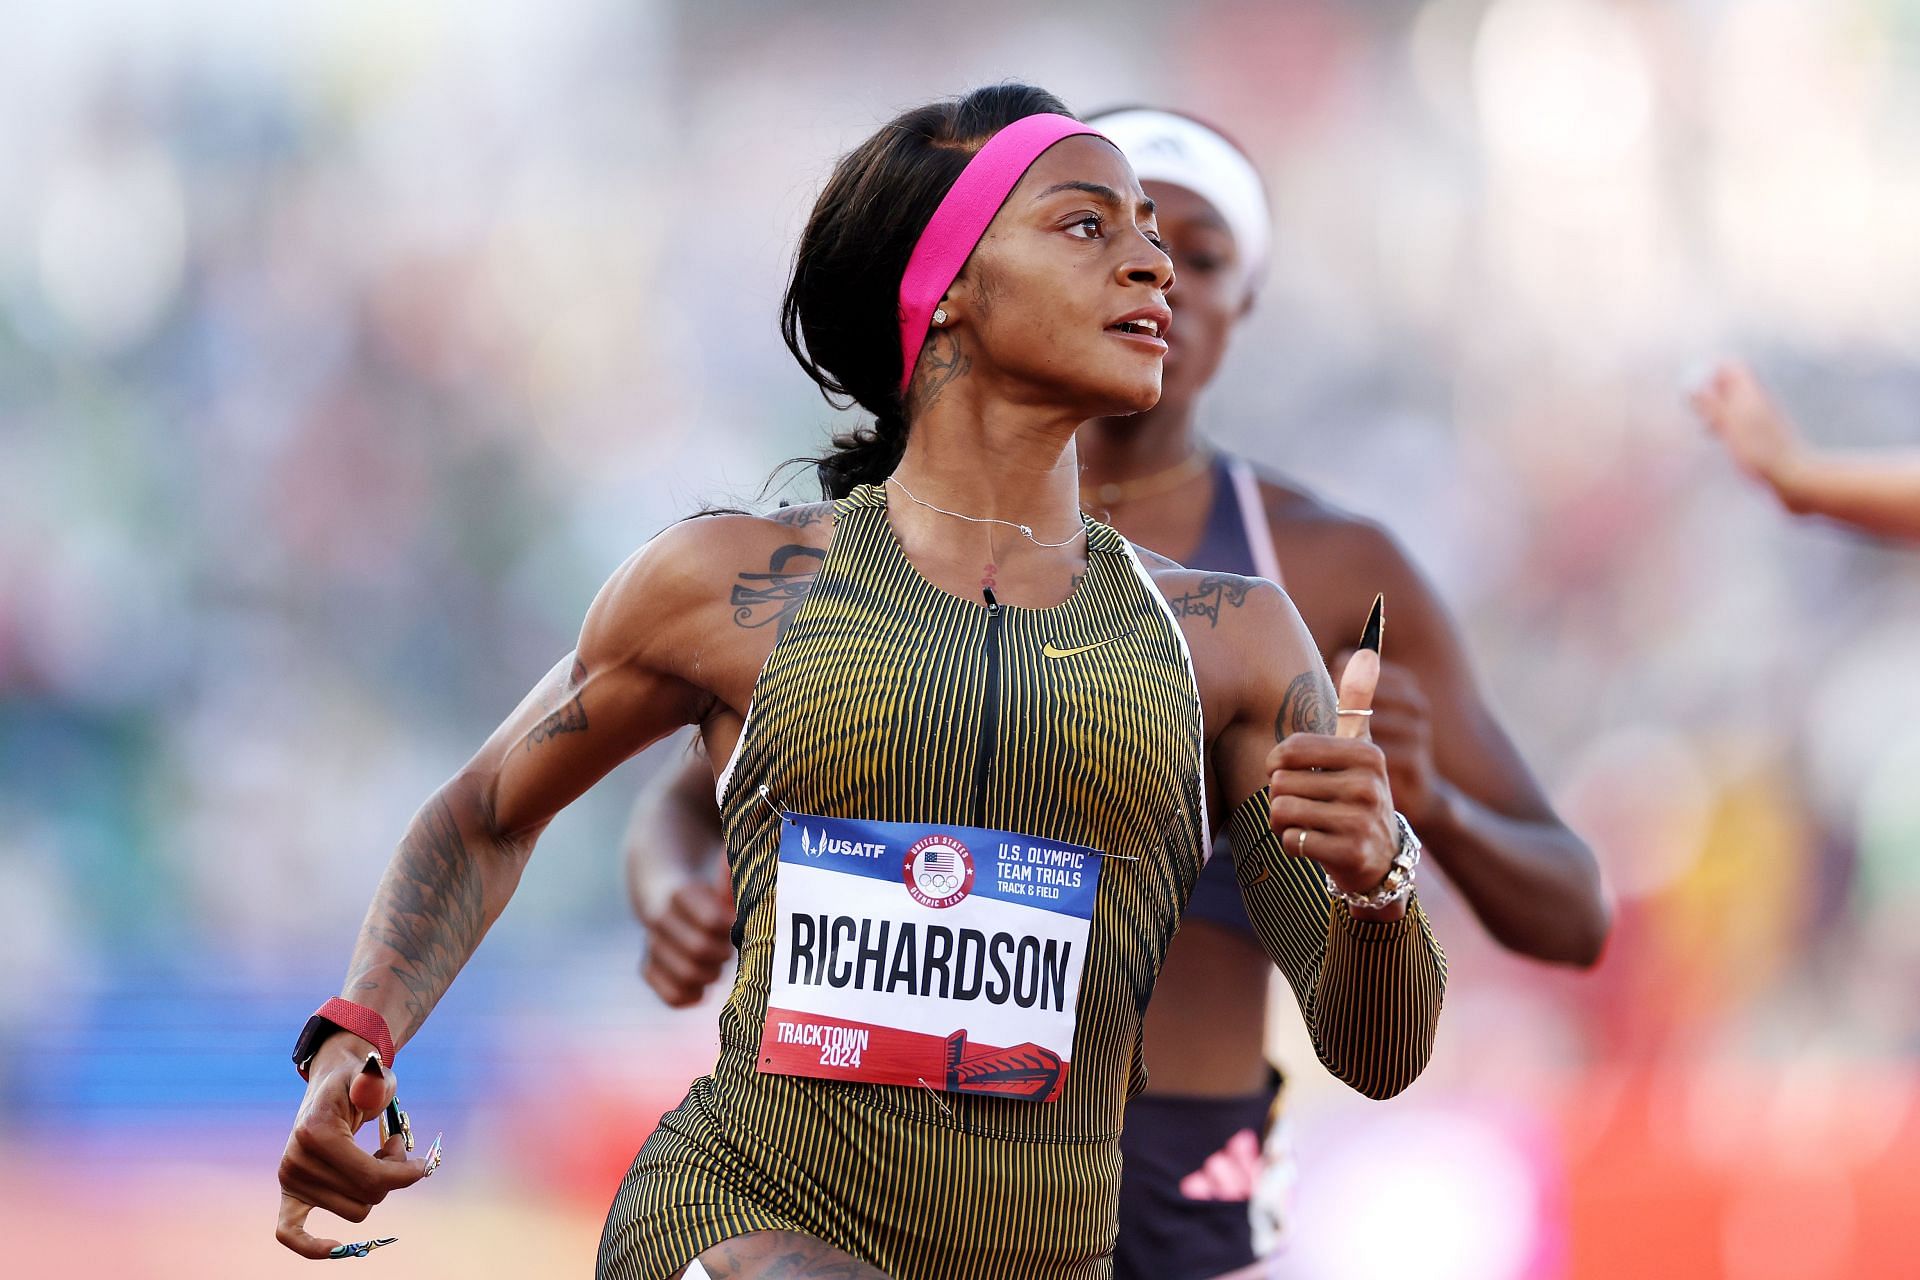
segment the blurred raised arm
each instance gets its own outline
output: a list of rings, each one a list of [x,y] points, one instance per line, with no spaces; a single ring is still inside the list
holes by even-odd
[[[1837,452],[1812,448],[1746,365],[1731,361],[1722,364],[1691,396],[1692,406],[1742,470],[1771,489],[1784,508],[1796,514],[1825,516],[1881,537],[1920,541],[1920,449],[1898,449]]]

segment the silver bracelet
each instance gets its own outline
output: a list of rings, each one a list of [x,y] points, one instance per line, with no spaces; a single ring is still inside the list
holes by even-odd
[[[1400,833],[1399,847],[1383,880],[1372,892],[1364,894],[1352,893],[1342,890],[1330,875],[1322,871],[1329,894],[1353,907],[1376,909],[1386,907],[1402,901],[1411,895],[1414,885],[1415,871],[1420,861],[1423,846],[1405,816],[1395,810],[1394,817]]]

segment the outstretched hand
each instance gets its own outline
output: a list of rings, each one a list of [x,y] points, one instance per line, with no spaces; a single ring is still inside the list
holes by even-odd
[[[327,1259],[352,1246],[311,1234],[305,1225],[313,1208],[322,1208],[350,1222],[361,1223],[391,1191],[413,1185],[431,1172],[430,1161],[437,1163],[438,1142],[423,1158],[409,1158],[402,1134],[394,1133],[371,1154],[354,1140],[360,1128],[383,1111],[394,1098],[397,1086],[393,1073],[381,1066],[370,1044],[351,1033],[340,1032],[325,1041],[309,1068],[308,1087],[279,1167],[281,1198],[275,1237],[290,1250],[310,1259]]]
[[[1714,436],[1718,438],[1735,464],[1750,476],[1764,484],[1777,485],[1802,448],[1797,431],[1748,366],[1738,361],[1725,361],[1690,393],[1689,403]]]

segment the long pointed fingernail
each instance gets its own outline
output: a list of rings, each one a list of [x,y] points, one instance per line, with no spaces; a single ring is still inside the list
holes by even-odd
[[[361,1070],[361,1074],[379,1076],[383,1073],[383,1069],[378,1051],[374,1050],[369,1052]]]
[[[381,1116],[380,1125],[380,1137],[383,1144],[396,1134],[403,1138],[405,1151],[411,1152],[415,1144],[407,1113],[399,1106],[396,1094],[388,1103]]]
[[[1362,650],[1370,650],[1376,653],[1380,653],[1384,621],[1384,594],[1379,594],[1376,598],[1365,625],[1358,647]]]
[[[442,1143],[443,1133],[437,1133],[425,1156],[425,1171],[422,1177],[430,1177],[437,1170],[441,1163],[443,1155],[443,1148]]]
[[[362,1258],[367,1256],[374,1250],[397,1242],[397,1237],[385,1237],[349,1244],[336,1245],[328,1254],[329,1259]]]

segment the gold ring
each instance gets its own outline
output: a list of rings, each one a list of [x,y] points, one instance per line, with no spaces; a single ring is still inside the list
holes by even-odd
[[[1303,828],[1297,828],[1299,834],[1296,844],[1296,856],[1301,857],[1305,857],[1305,849],[1308,832]]]

